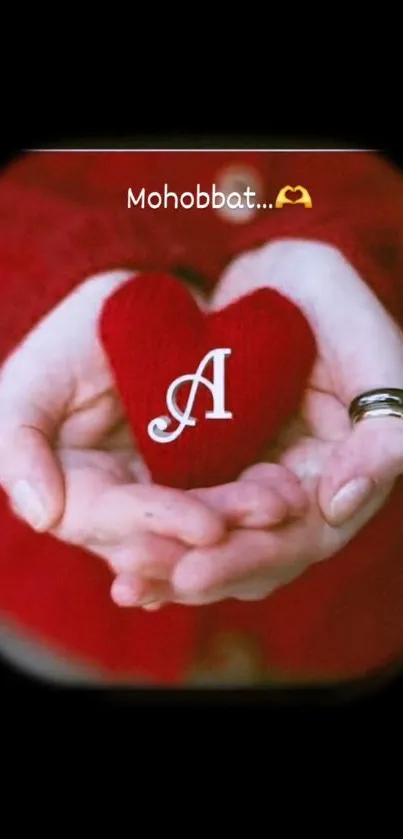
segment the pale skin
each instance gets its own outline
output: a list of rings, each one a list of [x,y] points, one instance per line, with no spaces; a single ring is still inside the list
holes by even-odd
[[[111,595],[120,605],[128,605],[127,594],[121,590],[120,572],[136,564],[137,599],[130,593],[130,604],[141,602],[150,577],[154,579],[166,574],[189,548],[215,544],[225,538],[227,524],[263,526],[281,521],[285,515],[298,514],[305,504],[303,493],[295,476],[288,475],[283,492],[248,481],[245,493],[240,495],[237,482],[218,492],[214,509],[192,494],[143,483],[143,471],[126,423],[105,354],[98,339],[96,325],[103,302],[121,283],[133,276],[133,272],[119,271],[90,278],[39,323],[3,365],[0,378],[0,478],[15,513],[27,520],[39,532],[49,531],[57,538],[84,548],[102,557],[118,576]],[[279,469],[273,466],[277,483]]]
[[[0,481],[18,512],[40,531],[49,530],[58,538],[81,546],[106,560],[115,576],[110,594],[117,604],[152,609],[168,602],[198,605],[226,599],[259,600],[299,576],[312,564],[327,559],[347,543],[385,502],[403,465],[403,423],[393,418],[369,420],[352,429],[346,410],[352,397],[374,387],[403,387],[403,339],[399,329],[351,266],[335,249],[316,243],[283,240],[240,257],[228,267],[208,305],[216,309],[256,287],[271,286],[295,301],[304,310],[318,342],[319,354],[298,417],[294,418],[267,456],[268,462],[252,466],[235,482],[225,486],[184,492],[148,484],[125,422],[105,356],[96,338],[96,322],[103,300],[133,272],[119,271],[91,278],[44,319],[4,364],[0,378]],[[336,504],[331,502],[338,489],[354,481],[356,486]],[[26,491],[26,483],[36,488],[42,500],[39,506]],[[13,502],[13,490],[23,487]]]

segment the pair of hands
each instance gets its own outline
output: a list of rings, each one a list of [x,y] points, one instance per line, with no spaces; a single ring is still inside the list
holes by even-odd
[[[218,309],[255,288],[269,286],[290,297],[304,312],[317,339],[318,355],[298,416],[293,419],[263,463],[250,467],[232,484],[187,492],[151,485],[133,444],[106,358],[97,336],[97,323],[104,300],[134,273],[120,270],[89,279],[39,323],[4,364],[0,376],[0,481],[16,513],[37,529],[103,557],[115,575],[110,595],[118,605],[154,609],[167,602],[199,605],[230,598],[259,600],[342,548],[385,502],[403,465],[403,424],[393,418],[365,421],[352,429],[346,409],[357,394],[376,387],[398,387],[403,385],[403,337],[393,320],[338,250],[318,243],[284,239],[238,258],[225,271],[208,306]]]

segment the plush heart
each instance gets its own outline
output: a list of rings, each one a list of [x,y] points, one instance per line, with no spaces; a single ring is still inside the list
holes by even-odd
[[[260,459],[268,444],[274,439],[287,419],[298,406],[315,357],[315,341],[305,317],[294,304],[272,289],[259,289],[217,312],[203,313],[188,289],[177,279],[169,275],[142,274],[122,285],[106,302],[100,318],[100,337],[109,359],[135,441],[156,483],[183,489],[212,486],[235,480],[243,469]],[[177,391],[175,401],[181,412],[190,414],[196,421],[192,426],[186,424],[176,439],[163,443],[154,441],[148,431],[151,421],[162,416],[172,419],[166,432],[172,433],[181,426],[180,420],[173,418],[166,402],[168,388],[177,377],[194,376],[208,353],[217,349],[227,349],[231,351],[215,369],[213,358],[198,372],[217,390],[224,382],[223,409],[233,414],[231,419],[206,418],[206,413],[214,410],[213,392],[204,384],[193,385],[195,399],[190,399],[192,380],[185,381]]]

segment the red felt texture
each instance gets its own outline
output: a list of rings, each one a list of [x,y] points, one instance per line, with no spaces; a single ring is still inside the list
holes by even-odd
[[[155,483],[185,489],[222,484],[236,479],[244,468],[258,461],[299,404],[316,355],[315,340],[304,315],[292,302],[272,289],[260,289],[232,303],[220,311],[208,313],[202,311],[187,288],[170,274],[144,273],[124,284],[107,300],[101,315],[99,329],[137,446]],[[171,415],[166,401],[168,386],[179,376],[194,375],[209,352],[219,348],[232,350],[224,362],[224,409],[232,413],[232,419],[206,419],[206,413],[214,409],[213,393],[203,384],[194,385],[194,401],[189,399],[192,381],[184,382],[177,392],[176,403],[183,414],[188,403],[197,425],[184,427],[179,436],[166,443],[155,442],[148,433],[149,422],[157,417]],[[219,366],[215,380],[212,358],[198,373],[214,384],[221,380]],[[172,417],[167,432],[178,430],[181,421]]]

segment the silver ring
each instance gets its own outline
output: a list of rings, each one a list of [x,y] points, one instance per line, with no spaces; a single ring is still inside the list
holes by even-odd
[[[377,389],[366,392],[358,396],[350,403],[349,410],[349,416],[352,422],[355,424],[366,418],[376,418],[390,416],[403,419],[403,389],[393,388]]]

